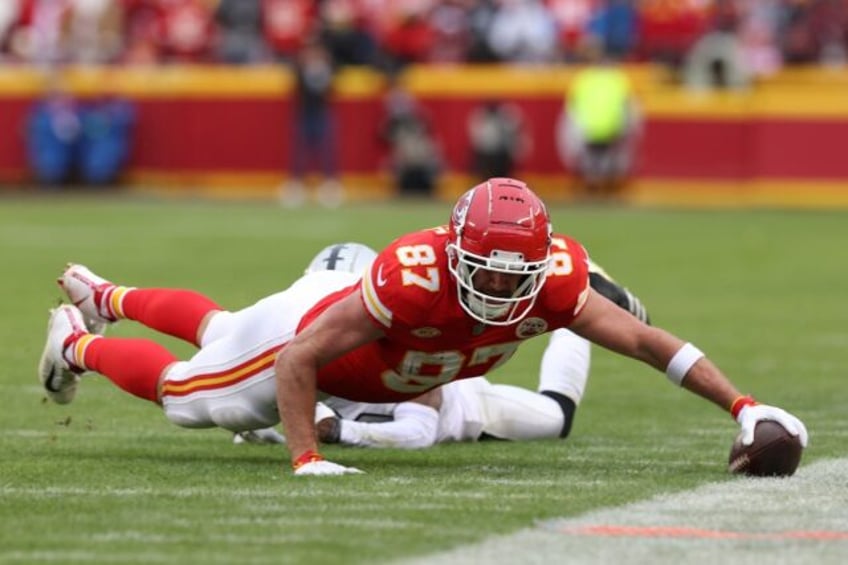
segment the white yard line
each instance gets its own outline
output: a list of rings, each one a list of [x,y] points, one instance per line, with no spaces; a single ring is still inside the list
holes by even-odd
[[[848,459],[831,459],[803,466],[790,479],[737,479],[726,482],[708,484],[691,491],[659,496],[624,506],[597,510],[574,518],[551,520],[507,536],[490,538],[480,543],[412,560],[403,560],[403,564],[488,564],[597,563],[660,564],[671,563],[702,564],[731,563],[735,565],[792,564],[841,565],[848,562]]]

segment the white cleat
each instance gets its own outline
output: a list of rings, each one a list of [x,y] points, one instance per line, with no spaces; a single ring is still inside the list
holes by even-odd
[[[65,360],[63,353],[66,347],[76,339],[87,332],[82,314],[79,309],[71,305],[64,304],[50,311],[46,343],[38,367],[38,376],[48,397],[57,404],[69,404],[74,398],[82,369],[72,366]]]
[[[104,293],[115,286],[113,283],[95,274],[84,265],[69,263],[57,282],[64,291],[72,304],[82,312],[86,325],[92,333],[103,334],[107,325],[115,321],[115,317],[111,315],[107,309],[101,307]]]

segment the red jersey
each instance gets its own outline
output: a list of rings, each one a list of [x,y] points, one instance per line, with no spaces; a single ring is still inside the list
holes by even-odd
[[[508,326],[486,325],[471,318],[460,306],[456,283],[448,269],[448,258],[445,248],[449,238],[447,226],[403,235],[382,251],[357,285],[326,297],[304,316],[300,327],[306,326],[330,305],[351,292],[361,289],[363,303],[374,322],[386,333],[383,338],[360,347],[323,367],[318,374],[318,388],[325,393],[357,401],[393,402],[411,398],[452,380],[484,375],[510,358],[522,341],[571,324],[585,303],[589,288],[587,256],[579,242],[564,236],[554,236],[552,248],[552,259],[545,283],[532,308],[524,318]]]

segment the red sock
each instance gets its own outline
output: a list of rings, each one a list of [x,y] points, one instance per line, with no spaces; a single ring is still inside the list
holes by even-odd
[[[184,340],[199,347],[197,332],[204,318],[209,312],[223,309],[207,297],[197,292],[189,290],[155,288],[153,289],[134,289],[126,293],[123,299],[122,312],[126,318],[137,321],[152,329]]]
[[[110,338],[97,338],[90,341],[84,349],[84,359],[79,360],[87,368],[105,376],[121,389],[140,398],[159,404],[158,391],[159,378],[165,367],[178,360],[175,356],[158,343],[144,339]]]

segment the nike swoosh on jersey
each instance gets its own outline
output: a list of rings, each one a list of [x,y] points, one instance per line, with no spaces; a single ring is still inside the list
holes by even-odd
[[[381,287],[385,285],[387,281],[383,276],[382,273],[383,265],[381,264],[378,269],[376,276],[376,281],[377,285]]]

